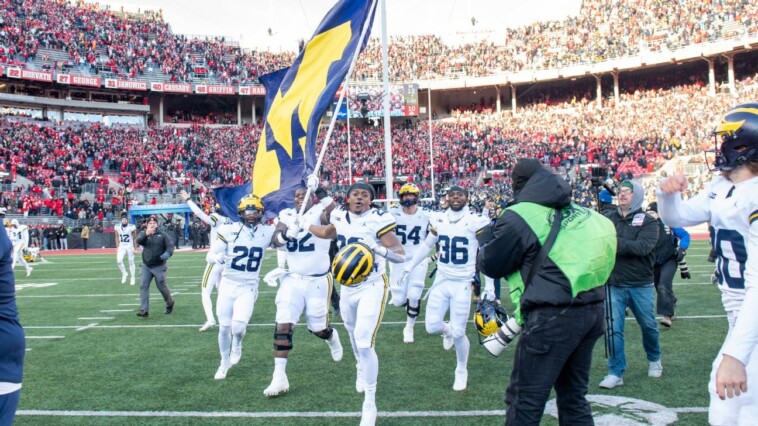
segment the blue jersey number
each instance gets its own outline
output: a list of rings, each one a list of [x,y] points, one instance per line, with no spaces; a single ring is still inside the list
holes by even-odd
[[[234,246],[233,253],[238,255],[233,258],[230,268],[242,272],[256,272],[259,268],[261,264],[261,260],[263,257],[263,250],[259,247],[253,247],[249,248],[244,246]]]
[[[462,265],[468,263],[468,245],[469,243],[468,238],[462,237],[453,237],[452,239],[444,235],[440,235],[438,241],[440,254],[439,258],[439,262],[444,263],[451,263],[455,265]]]
[[[413,227],[406,235],[406,225],[397,225],[396,229],[396,233],[399,238],[400,236],[401,244],[406,245],[408,241],[412,241],[413,245],[417,245],[420,244],[420,239],[421,227],[417,226]]]
[[[131,242],[130,241],[130,235],[128,234],[121,234],[120,237],[120,242],[125,243]]]
[[[311,252],[315,251],[315,245],[313,242],[307,243],[310,239],[312,234],[306,234],[302,239],[298,240],[291,240],[287,241],[286,247],[289,252]]]
[[[715,240],[714,245],[718,255],[718,260],[716,272],[720,282],[726,284],[729,288],[738,289],[745,289],[744,271],[748,256],[743,236],[736,231],[725,229],[720,229],[715,232]],[[730,267],[730,263],[735,261],[739,264],[734,267]],[[730,259],[726,258],[724,254],[729,255]]]
[[[337,240],[339,250],[340,249],[342,249],[345,245],[350,244],[356,243],[360,241],[360,238],[354,237],[347,239],[342,235],[338,235]]]

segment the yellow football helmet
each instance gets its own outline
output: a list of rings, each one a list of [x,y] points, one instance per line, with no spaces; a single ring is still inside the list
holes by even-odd
[[[480,336],[480,344],[482,338],[488,337],[497,331],[508,320],[508,316],[504,308],[503,308],[493,301],[482,300],[476,304],[474,319],[475,326]]]
[[[399,196],[401,197],[408,194],[419,196],[420,194],[420,190],[415,184],[409,183],[403,184],[399,191]]]
[[[366,245],[362,243],[353,243],[345,246],[337,253],[333,260],[331,269],[334,279],[341,284],[346,286],[350,286],[358,284],[364,281],[370,274],[374,266],[374,255],[371,249]]]
[[[252,194],[244,197],[238,202],[238,215],[241,222],[248,226],[253,226],[258,224],[262,220],[264,208],[260,198]]]

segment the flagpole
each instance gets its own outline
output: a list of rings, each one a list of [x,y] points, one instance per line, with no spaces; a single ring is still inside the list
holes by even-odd
[[[333,114],[331,121],[329,126],[315,166],[313,172],[314,175],[318,176],[319,171],[336,122],[337,114]],[[360,36],[358,41],[359,45],[355,49],[348,71],[346,75],[346,79],[353,74],[354,67],[361,50],[360,47],[363,43],[366,37],[371,19],[366,19],[363,25]],[[335,110],[339,111],[343,103],[347,90],[347,86],[345,89],[340,91],[340,95]],[[372,16],[374,10],[377,4],[377,0],[372,0],[371,10],[367,16]],[[302,216],[306,208],[307,204],[304,201],[299,212],[299,216]],[[305,200],[309,199],[312,192],[310,188],[308,188],[305,195]]]
[[[431,80],[428,80],[427,95],[428,93],[427,112],[428,116],[429,134],[429,140],[431,176],[431,185],[432,199],[435,200],[435,184],[433,147],[432,128],[432,122],[431,95]]]
[[[348,99],[347,104],[347,137],[348,157],[349,179],[349,184],[353,183],[352,165],[351,150],[351,146],[350,123],[350,104]],[[348,81],[350,76],[348,75],[345,82],[346,91],[348,87]]]
[[[389,78],[388,71],[388,47],[387,32],[386,9],[386,0],[381,0],[381,23],[382,29],[381,33],[382,51],[382,73],[383,87],[384,131],[385,153],[385,176],[386,196],[387,202],[385,208],[389,210],[389,200],[393,198],[393,185],[392,162],[390,103]]]

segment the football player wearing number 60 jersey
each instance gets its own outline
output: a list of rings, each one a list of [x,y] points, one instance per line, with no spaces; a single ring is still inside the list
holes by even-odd
[[[417,206],[420,194],[420,190],[416,185],[408,183],[400,187],[399,194],[401,206],[391,207],[390,212],[394,217],[397,224],[396,232],[406,253],[406,259],[411,259],[419,246],[426,240],[430,217],[430,212],[424,208]],[[390,265],[391,269],[390,288],[392,295],[392,302],[394,306],[399,307],[405,306],[407,315],[406,325],[403,331],[403,342],[408,343],[414,342],[414,326],[420,311],[420,298],[424,288],[429,261],[428,257],[411,270],[408,282],[404,286],[399,282],[406,263],[395,265]]]
[[[325,226],[310,225],[309,229],[311,233],[320,238],[337,239],[341,248],[348,244],[359,242],[364,244],[375,253],[375,263],[372,271],[364,281],[352,286],[343,285],[341,290],[340,311],[350,338],[352,349],[357,361],[356,388],[357,392],[365,392],[364,397],[361,425],[374,425],[377,414],[375,399],[378,371],[378,360],[375,348],[375,339],[386,304],[387,288],[387,278],[385,274],[385,259],[394,263],[401,263],[405,261],[404,250],[395,234],[396,223],[393,216],[373,206],[372,201],[375,196],[374,188],[365,183],[357,183],[350,186],[347,193],[347,206],[333,211],[330,216],[330,224]]]
[[[275,367],[271,384],[264,391],[264,396],[273,397],[289,391],[289,384],[286,372],[288,355],[293,346],[293,328],[304,312],[308,330],[316,336],[326,341],[334,361],[342,360],[343,351],[337,330],[333,329],[328,320],[328,308],[331,293],[333,289],[332,278],[329,272],[330,265],[329,250],[331,240],[314,237],[306,228],[311,225],[322,225],[322,214],[327,207],[332,208],[333,204],[331,197],[325,197],[315,206],[312,199],[308,199],[303,217],[299,217],[299,212],[305,201],[307,188],[300,188],[295,191],[294,200],[295,207],[281,211],[273,242],[276,247],[286,247],[288,269],[277,268],[269,273],[264,280],[271,285],[276,285],[276,277],[281,283],[275,301],[277,307],[274,340]]]
[[[270,246],[274,227],[261,224],[263,216],[263,204],[257,196],[248,195],[241,199],[238,206],[239,223],[224,225],[220,227],[205,260],[222,266],[223,270],[219,288],[216,308],[219,324],[218,340],[221,357],[221,363],[214,377],[217,380],[225,379],[229,368],[237,364],[241,357],[242,343],[258,294],[259,275],[263,260],[265,249]]]
[[[208,262],[202,276],[201,289],[201,302],[206,317],[206,321],[199,329],[200,332],[205,332],[217,324],[214,317],[212,300],[211,296],[213,289],[217,287],[220,280],[223,268],[213,262]],[[235,223],[232,220],[216,212],[207,215],[197,204],[190,200],[190,196],[186,191],[182,190],[179,194],[195,215],[202,221],[210,226],[210,242],[215,241],[218,230],[222,225],[227,225]]]
[[[130,272],[130,285],[135,285],[135,265],[134,258],[136,243],[136,227],[128,222],[128,215],[122,212],[120,225],[115,227],[115,235],[117,248],[117,265],[122,274],[122,278],[121,283],[124,284],[129,275],[126,270],[123,262],[124,256],[128,257]]]
[[[451,186],[446,196],[449,207],[446,211],[432,214],[430,221],[430,232],[423,244],[418,249],[410,262],[406,264],[401,281],[407,282],[414,267],[424,261],[433,247],[438,244],[439,255],[435,280],[427,295],[428,299],[426,310],[426,331],[431,334],[442,334],[444,350],[448,350],[455,346],[457,363],[453,389],[459,392],[467,388],[467,365],[470,343],[466,335],[466,326],[470,317],[471,295],[471,282],[476,272],[476,257],[479,246],[476,236],[484,227],[490,224],[490,219],[486,216],[468,210],[468,191],[459,186]],[[449,308],[449,324],[442,321]]]
[[[701,193],[683,202],[680,193],[688,188],[687,179],[681,175],[668,178],[658,187],[659,213],[664,223],[671,227],[683,227],[708,222],[712,230],[712,244],[717,253],[716,276],[729,323],[729,329],[724,343],[713,364],[709,386],[710,395],[709,422],[713,425],[753,425],[758,417],[758,398],[755,393],[758,385],[758,261],[758,157],[758,103],[738,105],[727,113],[713,133],[716,144],[714,167],[720,172]]]

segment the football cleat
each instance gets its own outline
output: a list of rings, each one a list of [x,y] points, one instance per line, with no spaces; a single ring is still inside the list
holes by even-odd
[[[455,374],[455,379],[453,387],[453,390],[458,391],[462,391],[466,389],[467,385],[467,378],[468,376],[467,369],[456,369]]]
[[[29,277],[31,274],[33,269],[34,268],[30,267],[26,270],[26,277]]]
[[[403,330],[403,342],[406,343],[413,343],[414,341],[414,331],[412,327],[407,325],[406,325]]]
[[[356,380],[355,387],[357,392],[359,393],[363,393],[365,389],[365,384],[362,370],[360,366],[360,364],[356,364]]]
[[[204,323],[199,329],[200,332],[205,332],[207,331],[216,325],[215,321],[208,321]]]
[[[133,286],[135,285],[135,278],[132,276],[130,280],[130,285]]]
[[[125,284],[127,279],[128,275],[127,273],[123,273],[122,275],[121,284]]]
[[[218,369],[214,376],[215,381],[216,380],[222,380],[226,378],[228,371],[230,367],[229,366],[225,366],[221,364]]]
[[[286,374],[279,375],[275,374],[270,385],[266,388],[263,392],[266,397],[273,397],[281,395],[289,391],[289,386],[288,379]]]
[[[333,330],[332,338],[327,340],[326,341],[330,349],[332,358],[336,362],[342,361],[343,353],[343,348],[341,344],[337,330]]]
[[[374,426],[376,422],[377,414],[377,408],[374,402],[364,401],[362,408],[362,412],[360,426]]]
[[[241,347],[237,348],[233,348],[231,351],[230,358],[230,366],[234,366],[238,364],[241,358]]]

